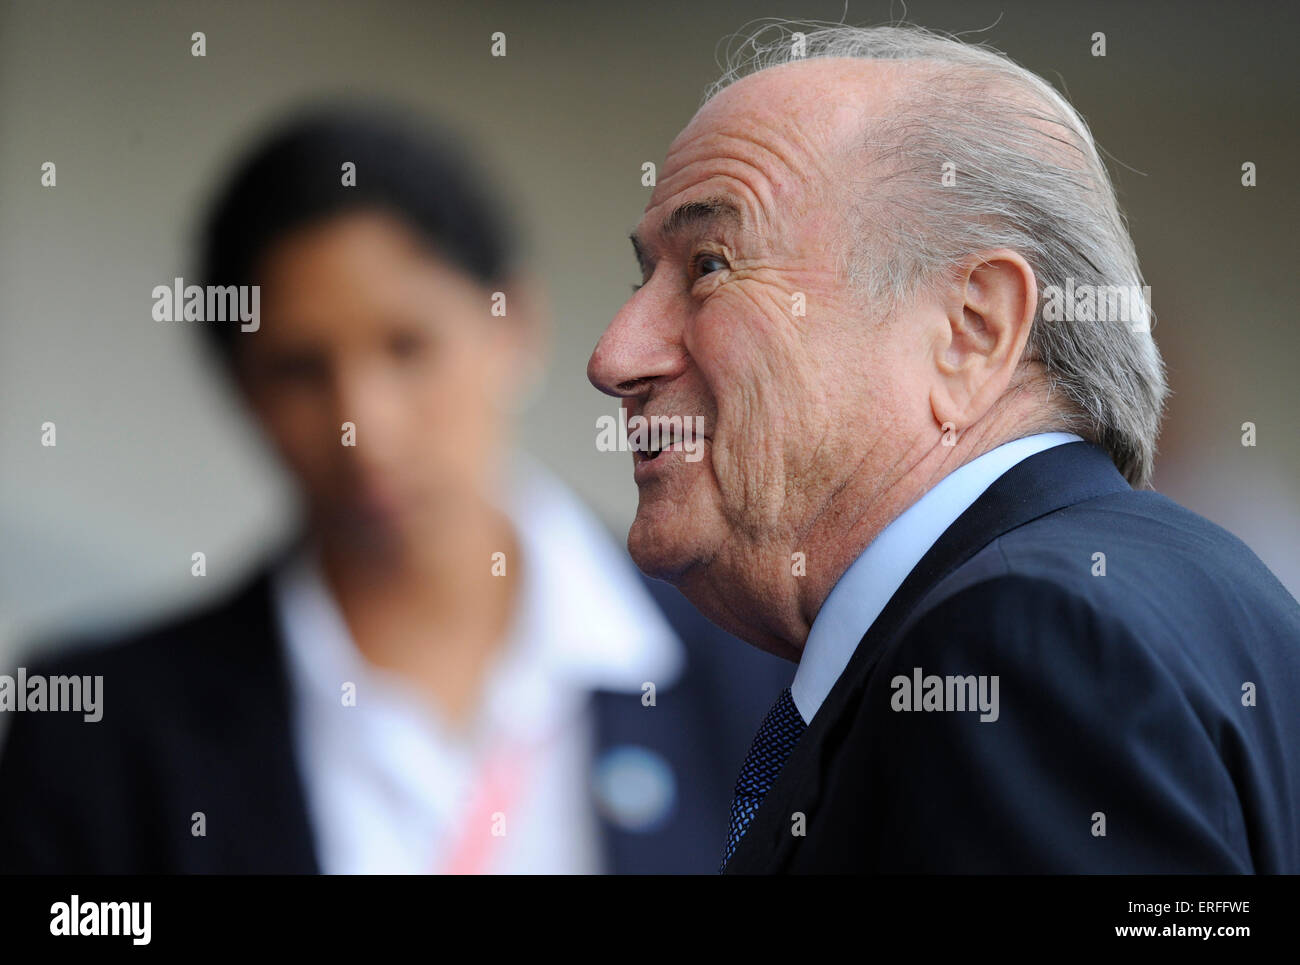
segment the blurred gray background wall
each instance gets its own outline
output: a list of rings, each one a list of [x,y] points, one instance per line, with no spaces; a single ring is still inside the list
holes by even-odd
[[[256,129],[301,100],[347,93],[384,94],[449,121],[468,134],[500,174],[533,241],[534,267],[548,288],[556,338],[548,380],[524,418],[519,442],[574,485],[622,536],[636,504],[627,455],[595,451],[595,419],[617,407],[588,386],[583,372],[590,349],[636,279],[626,235],[646,203],[640,164],[661,159],[716,74],[719,43],[758,15],[884,23],[905,13],[900,3],[836,2],[475,3],[311,2],[165,3],[3,2],[0,10],[0,667],[9,667],[31,640],[76,628],[104,628],[217,591],[238,578],[255,555],[283,535],[293,506],[287,489],[183,326],[154,323],[150,290],[191,268],[191,230],[214,179]],[[908,4],[910,21],[954,32],[973,31],[1068,92],[1106,149],[1148,279],[1174,392],[1158,464],[1157,488],[1238,533],[1296,593],[1300,591],[1300,453],[1296,425],[1300,330],[1295,321],[1297,102],[1296,4],[962,2]],[[190,553],[208,553],[207,580],[190,577]],[[488,56],[493,31],[507,35],[506,58]],[[57,164],[57,188],[40,186],[44,161]],[[58,447],[41,447],[41,426],[56,422]],[[1258,166],[1258,187],[1240,185],[1245,160]],[[1258,446],[1241,446],[1241,424],[1257,425]],[[194,31],[206,33],[206,57],[190,56]],[[1106,33],[1107,57],[1091,56],[1092,34]]]

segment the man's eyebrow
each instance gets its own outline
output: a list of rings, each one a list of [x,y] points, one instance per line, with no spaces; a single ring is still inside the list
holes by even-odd
[[[686,202],[676,208],[660,226],[658,233],[661,240],[667,241],[689,228],[702,226],[717,221],[726,221],[738,224],[744,220],[739,204],[720,196],[692,201]]]
[[[744,221],[742,209],[735,201],[722,197],[712,197],[686,202],[677,207],[660,225],[657,232],[658,239],[663,243],[669,242],[676,236],[691,228],[700,228],[719,221],[724,221],[739,225]],[[629,236],[638,261],[644,269],[646,262],[646,244],[634,230]]]

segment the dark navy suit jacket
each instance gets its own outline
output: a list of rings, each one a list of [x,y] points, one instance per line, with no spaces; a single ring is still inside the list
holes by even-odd
[[[1156,493],[1133,491],[1099,448],[1083,442],[1055,447],[1024,460],[995,482],[930,548],[870,628],[761,805],[727,868],[728,873],[801,872],[1300,873],[1300,606],[1237,538]],[[935,700],[931,710],[903,710],[901,677],[911,680],[919,667],[923,677],[999,677],[997,720]]]
[[[108,646],[66,648],[29,666],[29,674],[104,675],[106,695],[102,721],[87,724],[77,713],[15,713],[0,761],[0,873],[315,873],[319,870],[304,790],[292,748],[290,690],[265,570],[229,598],[189,617]],[[791,679],[794,665],[754,650],[705,621],[672,587],[649,580],[645,583],[685,645],[686,667],[674,687],[658,691],[654,708],[643,707],[640,693],[592,693],[596,729],[593,765],[614,749],[630,747],[654,752],[672,771],[676,802],[663,820],[646,830],[634,830],[597,808],[608,870],[619,873],[715,873],[726,836],[729,803],[741,763],[769,702]],[[191,815],[198,810],[206,815],[206,836],[191,836]]]

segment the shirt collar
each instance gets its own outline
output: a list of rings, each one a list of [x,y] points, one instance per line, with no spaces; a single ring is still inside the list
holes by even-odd
[[[570,491],[535,460],[519,454],[502,504],[515,526],[522,550],[522,596],[514,633],[544,661],[582,689],[639,692],[647,680],[659,687],[670,686],[683,669],[685,653],[680,639],[649,592],[624,549],[616,545],[606,529]]]
[[[948,527],[1002,475],[1025,458],[1054,446],[1083,440],[1071,432],[1044,432],[1002,444],[950,473],[883,529],[837,581],[814,620],[790,689],[804,723],[810,723],[849,661],[861,639],[912,570]]]

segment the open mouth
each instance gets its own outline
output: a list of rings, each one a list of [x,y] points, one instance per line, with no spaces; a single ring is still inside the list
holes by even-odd
[[[688,453],[687,461],[696,461],[688,455],[692,450],[691,446],[682,440],[674,440],[665,442],[662,448],[650,448],[634,450],[636,461],[642,463],[654,461],[662,456],[666,451],[683,451]]]
[[[684,440],[675,436],[656,440],[657,448],[650,444],[645,448],[635,450],[637,458],[643,462],[653,461],[658,458],[665,452],[675,449],[682,449],[685,445]]]
[[[665,452],[684,451],[687,461],[697,461],[700,457],[700,444],[709,438],[703,433],[703,417],[657,416],[646,417],[637,415],[630,420],[628,441],[638,465],[659,460]]]

